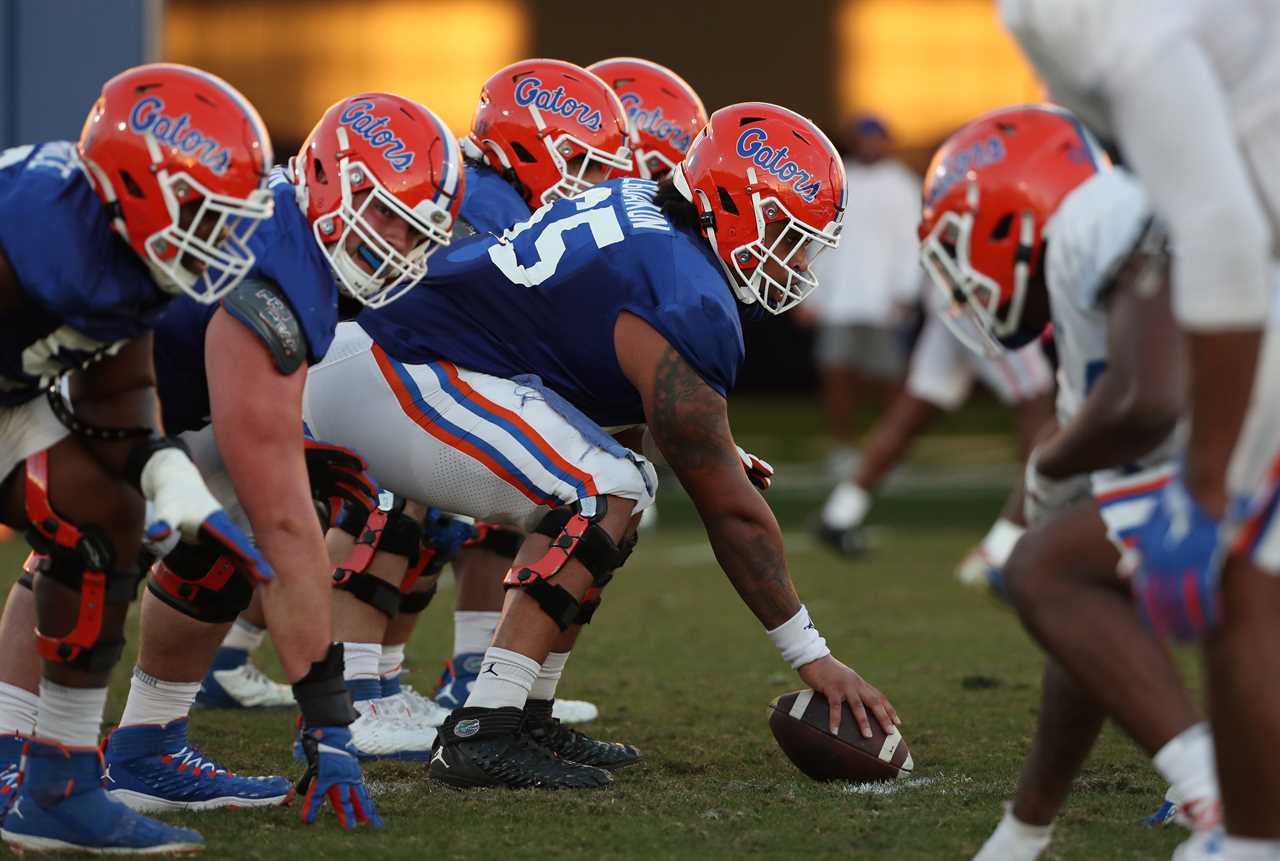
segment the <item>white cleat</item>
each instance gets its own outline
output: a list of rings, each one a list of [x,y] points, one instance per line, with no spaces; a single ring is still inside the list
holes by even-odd
[[[442,725],[452,711],[438,704],[433,700],[417,692],[411,685],[402,684],[401,692],[385,699],[385,703],[398,703],[403,705],[405,715],[414,722],[419,722],[431,727],[438,727]]]
[[[290,686],[275,682],[249,661],[235,668],[212,671],[206,678],[196,700],[197,705],[210,708],[291,708],[296,705]]]
[[[398,696],[372,700],[358,701],[353,704],[360,716],[349,727],[358,759],[386,759],[427,760],[437,734],[437,727],[427,725],[423,720],[411,720]]]
[[[588,701],[558,699],[554,700],[552,712],[553,717],[566,724],[585,723],[596,720],[600,714],[596,705]]]
[[[1207,832],[1197,832],[1189,839],[1180,844],[1175,850],[1171,861],[1218,861],[1225,858],[1222,846],[1224,836],[1221,827]]]

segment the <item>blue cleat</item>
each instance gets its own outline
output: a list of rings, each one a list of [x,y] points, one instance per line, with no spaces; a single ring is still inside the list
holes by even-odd
[[[104,753],[106,768],[106,786],[112,797],[137,811],[148,812],[277,806],[288,803],[294,795],[291,781],[283,777],[244,777],[228,771],[190,745],[187,734],[188,718],[181,718],[164,726],[142,725],[117,728],[108,738]]]
[[[23,778],[14,802],[4,820],[0,836],[15,854],[59,852],[120,855],[129,854],[187,855],[203,850],[203,838],[194,830],[173,827],[140,815],[109,796],[103,787],[103,764],[97,749],[68,748],[56,743],[32,740],[26,744]]]
[[[438,681],[434,698],[437,704],[449,710],[463,707],[469,695],[471,686],[478,677],[483,660],[483,652],[461,653],[445,663],[445,667]]]
[[[22,751],[27,739],[19,735],[0,735],[0,819],[7,813],[20,785],[20,771]]]

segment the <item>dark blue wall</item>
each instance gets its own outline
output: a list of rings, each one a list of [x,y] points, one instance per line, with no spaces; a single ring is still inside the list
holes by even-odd
[[[55,138],[75,139],[104,80],[125,68],[152,59],[146,55],[153,42],[152,25],[159,25],[157,0],[0,0],[0,145],[7,146]]]

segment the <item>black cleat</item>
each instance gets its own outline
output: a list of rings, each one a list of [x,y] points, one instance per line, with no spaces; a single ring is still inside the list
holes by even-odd
[[[525,705],[525,729],[532,738],[564,759],[577,763],[612,770],[622,768],[639,762],[641,755],[638,749],[632,745],[614,742],[599,741],[563,724],[552,715],[553,700],[530,700]]]
[[[536,741],[523,729],[524,712],[516,707],[486,708],[463,707],[453,711],[440,729],[428,770],[430,778],[457,788],[494,787],[556,789],[585,789],[605,787],[613,781],[611,775],[603,769],[563,759]]]
[[[820,521],[813,528],[815,537],[821,544],[850,559],[859,559],[864,558],[871,552],[872,547],[864,528],[857,526],[842,529],[829,526]]]

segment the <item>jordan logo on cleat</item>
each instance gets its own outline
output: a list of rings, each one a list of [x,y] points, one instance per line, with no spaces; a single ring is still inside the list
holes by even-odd
[[[439,762],[444,768],[450,768],[449,764],[445,759],[443,753],[443,747],[437,749],[432,758],[433,763]]]

